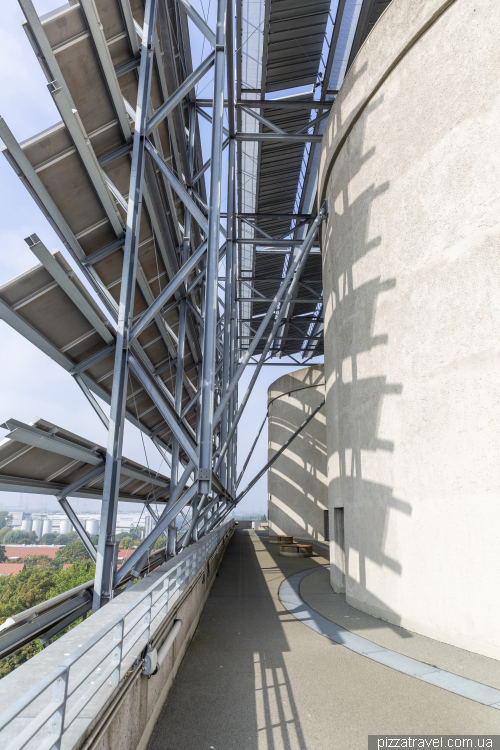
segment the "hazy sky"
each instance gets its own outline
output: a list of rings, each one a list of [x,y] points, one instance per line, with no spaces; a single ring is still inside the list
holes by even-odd
[[[107,441],[106,431],[70,375],[0,320],[1,359],[0,376],[0,424],[9,417],[28,422],[38,416],[105,446]],[[16,0],[4,0],[2,4],[2,23],[0,31],[0,112],[19,142],[58,122],[60,118],[46,87],[46,81],[21,25],[24,18]],[[0,156],[0,285],[36,265],[36,260],[23,240],[35,232],[49,248],[64,251],[57,237],[4,158]],[[238,459],[240,467],[244,462],[267,408],[267,389],[270,383],[293,367],[264,367],[239,426],[238,441]],[[166,468],[152,442],[127,422],[123,455],[166,473]],[[238,512],[267,512],[267,480],[264,476],[238,507]],[[267,462],[267,429],[264,429],[241,487]],[[4,505],[31,504],[38,498],[41,506],[49,506],[49,497],[0,492],[0,503]],[[40,15],[62,5],[56,0],[35,0],[35,7]],[[98,510],[99,502],[76,501],[76,510]],[[240,381],[240,394],[244,391],[254,368],[250,366]],[[205,159],[208,133],[203,132]],[[210,85],[203,94],[210,96]],[[222,190],[223,202],[227,192]],[[2,429],[0,438],[7,432]]]

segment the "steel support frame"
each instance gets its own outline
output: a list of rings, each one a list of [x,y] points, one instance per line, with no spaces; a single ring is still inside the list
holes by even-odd
[[[149,104],[156,42],[156,26],[160,0],[147,0],[146,4],[138,70],[138,96],[135,117],[121,291],[117,324],[115,357],[101,518],[101,532],[97,554],[93,610],[97,610],[113,597],[113,591],[126,574],[149,549],[161,532],[170,526],[170,555],[175,549],[172,523],[180,509],[188,502],[192,502],[193,514],[187,542],[196,524],[196,517],[212,492],[212,462],[214,431],[214,394],[228,382],[233,368],[228,362],[235,348],[235,335],[231,346],[223,326],[221,340],[217,345],[217,326],[219,319],[219,302],[217,290],[221,231],[225,235],[220,223],[223,135],[227,0],[218,0],[216,34],[212,37],[216,47],[210,57],[172,93],[159,110],[151,115]],[[138,380],[160,411],[172,433],[171,499],[158,521],[157,526],[117,574],[115,532],[127,389],[130,373]],[[145,173],[149,157],[184,203],[184,230],[181,268],[160,297],[153,301],[140,319],[133,326],[133,308],[138,270],[138,246],[142,204],[146,197]],[[196,104],[191,105],[188,154],[189,168],[184,188],[148,137],[149,133],[184,100],[201,76],[200,70],[206,70],[214,64],[214,91],[208,220],[198,206],[193,185],[196,119]],[[170,404],[158,380],[144,367],[132,342],[159,315],[171,296],[180,292],[174,403]],[[204,301],[201,381],[195,442],[185,429],[182,407],[189,276],[197,267],[202,269],[200,292]],[[192,219],[208,237],[192,255]],[[75,379],[104,423],[106,419],[78,375],[74,373]],[[200,21],[185,0],[178,0],[182,9],[199,28]],[[181,450],[188,456],[189,462],[177,484]],[[228,315],[234,314],[235,281],[229,283],[231,294]],[[187,489],[185,482],[194,469],[194,483]],[[229,475],[220,476],[224,493]],[[225,351],[225,370],[217,363]],[[230,266],[234,255],[231,245]],[[234,155],[234,139],[231,148]]]
[[[138,250],[146,154],[145,147],[154,54],[158,0],[146,0],[140,59],[138,91],[134,133],[128,206],[121,288],[117,327],[117,334],[107,450],[99,539],[93,600],[93,611],[97,610],[113,597],[113,580],[117,553],[115,537],[126,401],[129,375],[128,361],[129,351],[129,336],[132,323],[136,282]]]

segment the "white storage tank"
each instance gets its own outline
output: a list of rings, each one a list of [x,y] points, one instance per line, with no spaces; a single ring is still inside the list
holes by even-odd
[[[65,519],[60,522],[60,534],[69,534],[73,529],[73,527],[69,519]]]
[[[52,520],[50,519],[44,519],[43,521],[42,532],[42,536],[49,533],[52,533]]]
[[[32,532],[33,530],[39,539],[42,535],[43,523],[43,519],[33,519],[32,524]]]
[[[31,518],[27,518],[22,520],[21,528],[23,532],[24,531],[30,532],[32,529],[32,520]]]
[[[99,531],[99,521],[95,519],[90,519],[86,521],[86,529],[90,536],[98,535]]]

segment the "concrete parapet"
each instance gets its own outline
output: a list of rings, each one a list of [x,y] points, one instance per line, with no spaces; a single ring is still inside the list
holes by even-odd
[[[145,750],[151,734],[186,650],[195,631],[227,544],[232,534],[231,529],[213,554],[213,559],[204,562],[180,598],[174,601],[166,616],[154,620],[148,639],[139,641],[123,661],[120,682],[114,686],[107,681],[81,712],[63,736],[61,750]],[[173,567],[194,551],[191,546],[129,589],[124,591],[109,603],[0,681],[0,704],[4,711],[59,665],[82,644],[86,643],[104,627],[122,614]],[[183,622],[157,674],[149,677],[142,674],[142,660],[134,655],[143,651],[148,644],[159,650],[166,641],[176,619]],[[29,708],[16,718],[1,734],[0,745],[6,744],[25,727],[41,708],[39,697]]]

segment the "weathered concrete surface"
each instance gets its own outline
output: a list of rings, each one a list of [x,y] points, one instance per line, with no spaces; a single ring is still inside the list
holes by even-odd
[[[306,595],[317,597],[317,577],[323,575],[320,566],[327,563],[326,557],[316,556],[305,561],[280,557],[277,547],[268,543],[266,534],[236,530],[228,547],[196,632],[182,663],[149,744],[148,750],[311,750],[366,748],[368,734],[435,734],[500,733],[500,711],[471,701],[409,677],[352,652],[317,634],[289,614],[279,602],[278,590],[284,578],[300,570],[317,567],[318,571],[304,580],[316,579]],[[413,638],[413,634],[381,623],[395,638]],[[415,648],[412,655],[418,659],[419,650]],[[347,607],[354,616],[360,613]]]
[[[344,508],[347,599],[353,606],[413,631],[495,658],[500,658],[500,599],[495,593],[500,557],[500,353],[500,255],[498,251],[500,235],[500,49],[495,22],[498,8],[494,0],[393,0],[358,54],[332,110],[323,141],[320,172],[320,199],[329,196],[329,220],[322,230],[325,312],[325,358],[329,507]]]
[[[328,507],[326,477],[326,440],[324,406],[277,460],[268,471],[268,514],[270,535],[288,535],[325,540],[325,512]],[[269,428],[268,437],[268,456],[270,460],[324,398],[324,370],[322,365],[314,365],[282,376],[269,386],[268,395]]]

